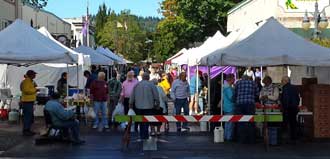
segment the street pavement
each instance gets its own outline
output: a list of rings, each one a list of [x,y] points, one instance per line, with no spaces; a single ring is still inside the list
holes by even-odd
[[[260,143],[253,145],[247,145],[235,143],[223,143],[217,144],[213,143],[213,138],[211,133],[203,132],[187,132],[181,133],[171,132],[158,138],[157,147],[157,151],[143,151],[143,146],[141,142],[136,142],[137,134],[132,134],[132,141],[128,149],[122,149],[121,142],[122,132],[100,132],[96,130],[91,130],[82,136],[86,140],[86,144],[81,146],[75,146],[68,144],[55,143],[36,146],[33,138],[28,138],[22,143],[2,153],[0,157],[13,158],[47,158],[51,159],[66,158],[78,159],[83,158],[90,159],[107,158],[105,159],[137,158],[164,159],[168,158],[207,159],[211,158],[234,159],[287,159],[330,159],[330,153],[329,149],[330,145],[330,142],[299,142],[295,145],[284,144],[279,146],[270,147],[268,152],[265,151],[264,145]]]

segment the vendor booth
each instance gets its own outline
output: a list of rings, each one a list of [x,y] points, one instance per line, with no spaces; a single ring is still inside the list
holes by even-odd
[[[268,66],[330,66],[330,49],[312,43],[292,32],[283,26],[273,18],[271,18],[260,24],[256,30],[246,29],[242,29],[242,31],[232,43],[228,46],[217,50],[201,59],[201,64],[206,65],[235,66],[253,67]],[[320,116],[326,117],[330,119],[328,112],[329,107],[325,107],[321,108],[318,101],[325,100],[330,98],[329,94],[310,94],[309,99],[303,94],[308,93],[303,89],[311,88],[312,92],[316,93],[329,88],[325,86],[312,85],[310,84],[316,82],[302,82],[306,84],[309,83],[309,86],[305,85],[301,86],[301,90],[300,93],[302,98],[303,104],[310,100],[311,96],[316,97],[307,105],[302,106],[298,116],[308,116],[313,115],[310,121],[304,121],[314,125],[314,127],[311,126],[314,137],[330,137],[330,133],[326,133],[325,128],[330,129],[330,124],[326,124],[319,120]],[[271,111],[277,108],[273,107]],[[323,125],[322,128],[317,125]],[[282,113],[280,112],[272,112],[275,113]]]
[[[67,64],[78,64],[78,55],[71,52],[57,43],[45,36],[22,21],[18,19],[13,23],[9,26],[0,32],[0,39],[7,39],[0,42],[0,63],[9,65],[18,66],[29,66],[41,63]],[[4,77],[6,78],[0,77],[6,81],[4,85],[5,89],[11,90],[9,82],[13,82],[8,77],[9,74],[14,75],[15,80],[19,79],[23,79],[23,74],[12,74],[13,72],[2,70],[7,73],[1,73],[8,76]],[[10,97],[12,98],[13,93],[10,90],[11,94]],[[7,109],[10,110],[11,103]],[[12,85],[19,85],[19,82]],[[12,91],[15,92],[15,89]]]

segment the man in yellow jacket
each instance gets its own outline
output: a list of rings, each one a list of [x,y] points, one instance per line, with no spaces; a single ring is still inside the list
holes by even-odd
[[[34,79],[35,79],[37,73],[36,72],[32,70],[28,70],[26,73],[25,78],[22,82],[21,85],[21,93],[22,91],[21,101],[23,109],[23,116],[24,114],[23,121],[24,119],[23,126],[23,135],[26,136],[32,136],[36,134],[32,131],[31,130],[31,126],[33,122],[33,110],[34,102],[36,101],[37,87],[36,89],[37,86],[33,80]]]

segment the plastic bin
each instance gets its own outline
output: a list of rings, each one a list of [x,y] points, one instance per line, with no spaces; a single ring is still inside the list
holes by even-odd
[[[69,92],[69,96],[73,96],[73,94],[78,94],[83,92],[83,90],[82,89],[70,88],[68,94]]]
[[[268,133],[269,145],[270,145],[274,146],[279,145],[279,128],[277,127],[268,127]]]

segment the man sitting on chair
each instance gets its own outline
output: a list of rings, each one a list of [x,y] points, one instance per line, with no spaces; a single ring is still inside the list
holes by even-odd
[[[70,110],[66,111],[61,103],[59,102],[60,94],[56,93],[55,93],[51,96],[51,100],[48,101],[45,106],[45,110],[50,114],[51,118],[52,124],[57,127],[67,128],[70,129],[73,141],[72,142],[79,145],[84,143],[86,142],[80,139],[79,121],[75,119],[75,114],[74,112]]]

